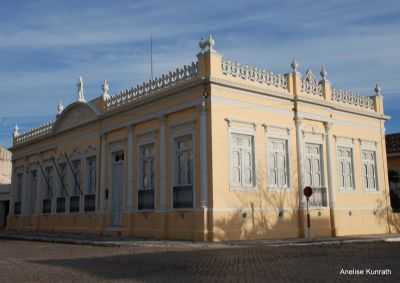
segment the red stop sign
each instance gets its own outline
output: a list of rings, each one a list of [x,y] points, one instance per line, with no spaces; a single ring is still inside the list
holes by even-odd
[[[310,186],[306,186],[308,187],[305,187],[303,191],[304,195],[308,198],[311,197],[312,193],[312,188]]]

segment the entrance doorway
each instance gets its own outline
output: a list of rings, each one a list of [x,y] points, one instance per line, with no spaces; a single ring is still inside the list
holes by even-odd
[[[0,201],[0,230],[5,229],[7,225],[7,217],[9,213],[9,201]]]

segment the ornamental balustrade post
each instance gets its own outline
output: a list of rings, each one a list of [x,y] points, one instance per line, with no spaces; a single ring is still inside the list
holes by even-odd
[[[327,101],[331,101],[332,99],[332,87],[330,82],[327,78],[328,73],[327,72],[324,66],[322,66],[320,71],[321,79],[319,83],[322,87],[322,94],[323,98]]]
[[[375,112],[379,113],[380,114],[384,114],[383,96],[381,90],[381,89],[377,83],[374,89],[375,95],[373,96],[372,97],[374,104],[374,108]]]
[[[210,34],[207,39],[202,39],[199,43],[200,51],[197,55],[198,61],[198,72],[200,77],[203,78],[218,77],[222,75],[222,55],[214,49],[215,41]]]
[[[289,75],[289,81],[288,79],[289,87],[289,91],[292,95],[296,97],[300,95],[301,87],[301,74],[298,70],[299,66],[298,62],[294,59],[291,64],[292,71]]]

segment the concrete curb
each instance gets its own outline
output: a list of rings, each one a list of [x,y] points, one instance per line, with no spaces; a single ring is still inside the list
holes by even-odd
[[[373,237],[351,238],[342,239],[338,238],[319,239],[307,240],[302,239],[282,240],[266,240],[219,242],[192,242],[188,241],[158,240],[127,239],[117,240],[97,240],[79,239],[71,237],[62,237],[54,235],[19,235],[6,233],[2,234],[0,232],[0,239],[9,240],[32,241],[66,244],[83,245],[105,247],[121,247],[125,246],[136,247],[157,247],[164,248],[169,247],[192,248],[225,248],[261,246],[279,247],[286,246],[300,246],[337,245],[357,243],[364,243],[385,242],[389,243],[394,242],[400,242],[400,235],[392,237],[385,236],[379,237],[375,236]]]

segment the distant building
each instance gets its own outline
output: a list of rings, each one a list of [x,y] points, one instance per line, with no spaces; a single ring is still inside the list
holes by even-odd
[[[11,180],[11,170],[12,172],[11,163],[11,152],[4,148],[0,146],[0,230],[6,226],[6,222],[9,211],[10,198]]]
[[[201,41],[197,61],[110,97],[108,81],[104,82],[101,96],[89,101],[85,101],[83,79],[79,79],[76,101],[65,108],[59,103],[57,119],[24,134],[15,129],[12,150],[13,155],[12,200],[8,229],[22,230],[93,233],[115,233],[141,237],[201,240],[224,240],[301,237],[306,235],[319,236],[389,233],[389,191],[384,131],[386,119],[380,87],[376,86],[371,96],[364,96],[333,88],[323,67],[318,78],[309,70],[301,75],[297,61],[293,61],[288,74],[278,74],[228,60],[214,49],[214,41],[211,36]],[[314,192],[310,199],[311,231],[306,228],[306,200],[302,193],[305,186],[311,186]]]
[[[400,133],[395,133],[397,134],[392,134],[386,135],[386,141],[388,164],[388,171],[389,177],[390,193],[391,205],[394,211],[400,212]]]

